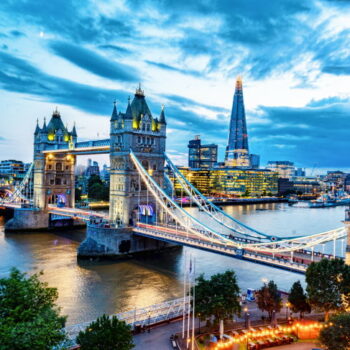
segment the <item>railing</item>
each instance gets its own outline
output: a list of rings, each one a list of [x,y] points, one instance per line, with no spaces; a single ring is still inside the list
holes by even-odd
[[[188,310],[189,306],[190,297],[187,297],[185,302],[183,298],[176,299],[157,304],[152,305],[142,308],[135,308],[135,309],[109,316],[117,316],[119,320],[122,320],[133,327],[139,326],[141,327],[148,326],[173,319],[182,316],[184,310]],[[85,328],[93,321],[89,321],[74,325],[68,326],[65,329],[70,339],[75,339],[79,332],[86,329]]]

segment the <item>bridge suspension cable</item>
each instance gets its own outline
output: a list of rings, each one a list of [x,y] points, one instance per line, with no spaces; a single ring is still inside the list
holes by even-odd
[[[333,230],[317,234],[294,237],[279,237],[279,241],[269,242],[258,242],[246,241],[231,239],[197,219],[177,204],[173,199],[168,196],[162,188],[158,185],[144,168],[134,153],[130,149],[130,155],[133,162],[143,181],[158,203],[167,213],[172,218],[190,233],[198,238],[203,238],[212,242],[240,249],[245,249],[258,252],[276,253],[283,252],[293,252],[302,249],[310,248],[327,242],[345,237],[345,231],[343,227]]]
[[[222,210],[211,201],[202,194],[197,188],[193,186],[177,168],[165,153],[165,158],[166,162],[170,168],[176,178],[182,189],[184,189],[190,198],[198,207],[202,211],[219,224],[234,232],[235,233],[247,238],[260,239],[268,239],[272,241],[280,239],[280,238],[270,235],[261,232],[245,224],[234,218]]]
[[[0,199],[0,203],[3,204],[18,204],[27,203],[31,204],[32,203],[33,193],[33,175],[34,163],[31,163],[26,174],[21,182],[18,186],[16,186],[12,194],[8,196],[3,199]]]

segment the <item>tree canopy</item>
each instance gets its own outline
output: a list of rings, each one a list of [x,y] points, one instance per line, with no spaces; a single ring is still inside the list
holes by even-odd
[[[96,175],[92,175],[89,177],[88,184],[88,195],[90,199],[101,200],[108,200],[109,198],[109,187],[105,184],[101,180],[100,176]]]
[[[214,275],[207,281],[202,273],[196,280],[195,293],[195,306],[196,314],[203,320],[212,316],[214,316],[217,321],[232,318],[236,314],[240,314],[241,308],[239,301],[240,291],[234,271],[229,270],[224,273],[219,273]],[[193,295],[193,288],[192,293]]]
[[[295,313],[299,312],[301,318],[304,312],[310,313],[311,312],[311,308],[307,300],[307,297],[299,280],[293,284],[288,297],[288,301],[290,304],[291,311]]]
[[[310,264],[306,272],[307,291],[310,304],[317,309],[325,312],[325,318],[328,319],[330,311],[340,311],[345,309],[349,306],[350,300],[350,267],[346,265],[344,261],[341,259],[336,258],[331,260],[327,259],[323,259],[318,262],[314,262]]]
[[[345,314],[340,314],[332,316],[330,320],[332,325],[328,327],[321,330],[319,339],[322,344],[325,348],[325,350],[332,350],[349,349],[350,339],[350,313],[343,313]]]
[[[272,280],[267,284],[265,283],[260,290],[257,291],[256,296],[258,308],[263,311],[264,311],[268,312],[269,318],[272,319],[272,317],[273,311],[278,312],[281,310],[282,306],[282,299],[279,292],[276,284]]]
[[[75,340],[80,346],[80,350],[129,350],[134,348],[131,330],[131,327],[124,322],[119,320],[116,316],[110,317],[103,315],[90,324],[85,331],[81,331]]]
[[[1,350],[47,350],[56,348],[66,340],[66,336],[63,329],[65,325],[66,318],[58,314],[60,310],[55,303],[58,297],[57,288],[49,288],[46,283],[41,282],[37,274],[27,277],[25,273],[22,273],[16,268],[12,269],[9,277],[0,279],[0,346]]]

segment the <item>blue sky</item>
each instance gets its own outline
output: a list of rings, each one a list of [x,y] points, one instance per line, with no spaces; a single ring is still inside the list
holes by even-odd
[[[30,0],[2,0],[0,6],[0,158],[18,158],[29,162],[32,157],[32,142],[36,119],[49,118],[56,105],[70,128],[76,121],[79,138],[83,140],[108,137],[110,116],[114,98],[118,103],[118,109],[125,110],[128,97],[141,81],[153,114],[157,115],[165,103],[168,126],[167,149],[177,163],[184,163],[187,156],[187,141],[198,133],[205,143],[218,143],[222,159],[228,136],[229,117],[236,75],[241,75],[243,79],[250,148],[251,152],[260,154],[264,164],[269,160],[290,160],[303,167],[332,168],[349,168],[350,91],[350,0],[278,0],[170,1],[132,0],[128,1]]]

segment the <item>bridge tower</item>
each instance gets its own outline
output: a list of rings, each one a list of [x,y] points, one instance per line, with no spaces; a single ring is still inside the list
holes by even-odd
[[[345,218],[344,223],[346,228],[347,238],[347,242],[345,256],[345,263],[348,265],[350,265],[350,206],[345,212]]]
[[[56,153],[59,148],[68,148],[70,144],[75,144],[77,137],[75,125],[70,132],[63,124],[60,113],[56,109],[53,113],[51,119],[47,126],[45,119],[42,128],[37,124],[34,134],[34,206],[41,209],[46,209],[48,204],[60,204],[70,207],[74,207],[75,197],[75,180],[74,176],[75,162],[75,156],[64,153]],[[51,153],[50,151],[56,151]]]
[[[159,118],[153,116],[147,104],[144,92],[140,85],[136,90],[133,100],[130,103],[130,97],[125,113],[118,112],[115,102],[110,121],[110,208],[109,215],[111,220],[121,226],[127,226],[139,219],[151,223],[156,219],[160,219],[155,200],[146,188],[135,168],[129,155],[130,148],[142,163],[144,167],[159,185],[163,187],[164,181],[164,156],[166,141],[166,119],[163,106]]]

